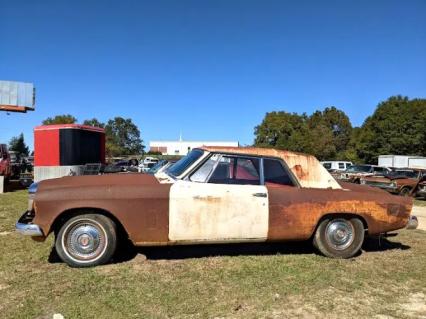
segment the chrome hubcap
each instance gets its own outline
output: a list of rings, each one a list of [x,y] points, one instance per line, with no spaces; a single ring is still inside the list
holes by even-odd
[[[78,260],[89,261],[97,258],[103,253],[106,245],[106,236],[105,232],[101,226],[94,222],[88,221],[76,221],[74,224],[70,225],[64,235],[64,242],[67,253],[73,258]]]
[[[354,239],[354,229],[351,223],[344,219],[337,219],[332,221],[327,225],[325,233],[328,244],[337,250],[343,250],[350,246]]]

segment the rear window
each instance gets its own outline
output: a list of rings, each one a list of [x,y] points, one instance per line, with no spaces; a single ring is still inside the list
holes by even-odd
[[[281,163],[280,161],[271,159],[264,159],[264,173],[265,183],[271,183],[283,185],[294,186],[294,185],[288,173]]]

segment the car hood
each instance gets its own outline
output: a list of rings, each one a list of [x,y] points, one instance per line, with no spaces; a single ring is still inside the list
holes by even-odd
[[[119,186],[126,186],[133,185],[137,186],[144,185],[155,185],[159,184],[158,180],[153,175],[134,173],[125,173],[123,174],[112,174],[98,175],[76,176],[68,176],[54,179],[42,180],[39,184],[38,190],[44,190],[62,188],[78,188],[88,186],[110,186],[114,185]]]

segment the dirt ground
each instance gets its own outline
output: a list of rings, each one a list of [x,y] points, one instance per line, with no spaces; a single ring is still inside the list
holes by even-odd
[[[412,212],[413,216],[414,215],[418,218],[419,224],[418,229],[425,230],[426,230],[426,207],[414,206]]]

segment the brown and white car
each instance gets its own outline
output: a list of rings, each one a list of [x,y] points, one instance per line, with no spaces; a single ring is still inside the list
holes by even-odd
[[[42,242],[51,232],[56,236],[55,247],[61,259],[73,267],[85,267],[107,263],[115,253],[120,234],[128,238],[137,246],[150,246],[188,244],[250,242],[270,242],[311,239],[320,252],[329,257],[350,258],[359,252],[365,236],[389,232],[406,227],[409,222],[413,202],[411,198],[395,197],[381,190],[347,183],[338,183],[313,156],[285,151],[259,148],[233,148],[203,147],[192,151],[160,176],[141,174],[118,174],[95,176],[75,176],[43,181],[30,187],[30,199],[28,211],[20,218],[16,225],[18,231]]]

